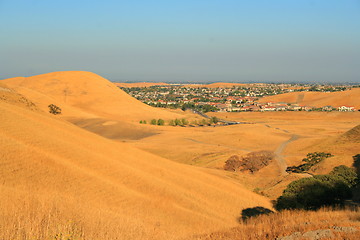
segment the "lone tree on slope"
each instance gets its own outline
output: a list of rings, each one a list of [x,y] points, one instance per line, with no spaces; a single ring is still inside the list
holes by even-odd
[[[49,111],[50,113],[55,115],[60,114],[61,114],[61,108],[53,104],[49,104],[51,105],[48,105]]]

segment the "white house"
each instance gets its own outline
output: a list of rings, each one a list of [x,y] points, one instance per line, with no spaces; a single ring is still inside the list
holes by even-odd
[[[355,108],[350,106],[342,106],[338,108],[338,111],[355,111]]]

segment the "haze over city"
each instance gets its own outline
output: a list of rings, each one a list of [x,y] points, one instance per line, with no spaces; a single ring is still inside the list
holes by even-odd
[[[0,55],[0,79],[16,76],[30,76],[48,72],[73,70],[92,71],[113,81],[212,82],[216,81],[233,82],[360,82],[360,4],[358,0],[340,1],[336,0],[272,1],[259,0],[251,1],[237,1],[233,0],[217,1],[212,0],[184,1],[58,1],[1,0],[0,5],[0,30],[1,34]]]

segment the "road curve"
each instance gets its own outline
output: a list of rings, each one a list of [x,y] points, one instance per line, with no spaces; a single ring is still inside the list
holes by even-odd
[[[297,135],[293,134],[290,139],[280,144],[278,148],[276,149],[275,154],[275,160],[277,161],[280,171],[281,175],[283,176],[289,174],[286,172],[287,166],[286,162],[282,154],[283,151],[288,144],[298,139],[300,137]]]

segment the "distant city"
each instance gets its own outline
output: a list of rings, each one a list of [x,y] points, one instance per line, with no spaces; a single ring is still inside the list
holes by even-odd
[[[190,109],[203,112],[236,112],[277,111],[356,111],[355,107],[351,106],[341,106],[335,107],[330,105],[318,107],[303,105],[296,102],[258,102],[263,97],[293,92],[335,92],[349,90],[353,88],[359,88],[360,84],[348,85],[350,84],[334,85],[295,84],[275,84],[260,83],[256,84],[240,84],[224,86],[219,85],[215,87],[216,85],[211,86],[203,84],[168,84],[144,87],[121,87],[124,91],[142,102],[154,107],[171,108],[175,109],[180,108],[183,110]]]

